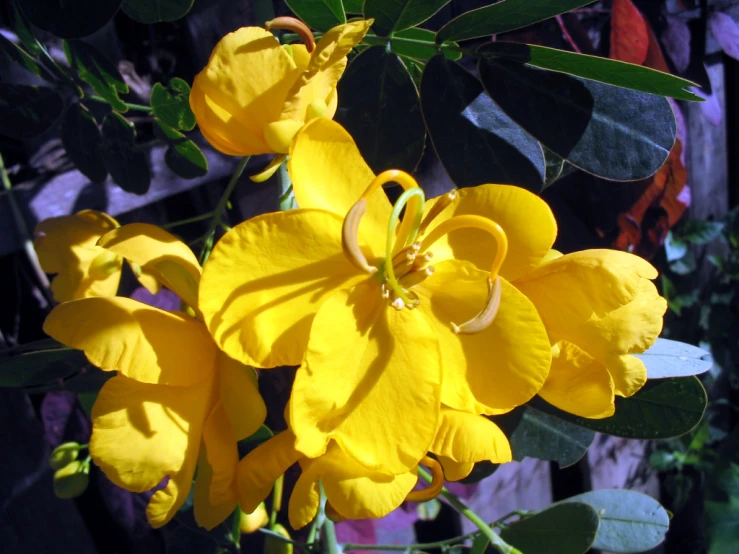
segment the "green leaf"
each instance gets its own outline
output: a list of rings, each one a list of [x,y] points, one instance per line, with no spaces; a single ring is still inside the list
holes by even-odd
[[[93,182],[102,183],[108,175],[102,159],[102,137],[96,121],[92,114],[83,106],[77,103],[70,106],[62,121],[61,130],[61,139],[68,156],[80,172]]]
[[[495,4],[467,12],[455,18],[441,28],[437,36],[437,42],[441,43],[448,40],[463,40],[488,36],[509,31],[530,25],[593,2],[593,0],[505,0]]]
[[[695,84],[684,79],[646,67],[601,57],[587,55],[540,46],[508,42],[493,42],[482,46],[477,51],[481,56],[493,59],[502,58],[549,70],[561,72],[604,83],[682,100],[703,101],[700,97],[684,89]]]
[[[709,353],[702,349],[685,343],[666,339],[658,338],[655,344],[645,352],[635,355],[643,361],[647,369],[648,379],[659,379],[675,377],[684,377],[701,374],[709,370],[714,362],[702,358],[709,356]]]
[[[151,24],[161,22],[170,22],[175,21],[183,17],[189,12],[193,5],[194,0],[123,0],[122,9],[126,15],[139,22],[147,24]]]
[[[566,165],[566,161],[548,148],[542,145],[543,155],[544,153],[546,171],[545,182],[545,188],[554,184],[559,179],[565,175],[563,175]]]
[[[90,45],[82,41],[64,41],[63,45],[65,53],[71,67],[77,70],[80,78],[92,87],[96,94],[105,99],[111,106],[115,110],[122,113],[128,110],[127,106],[119,97],[119,93],[126,93],[130,90],[117,68],[106,56]]]
[[[662,379],[650,381],[638,392],[629,398],[616,397],[616,415],[602,419],[589,419],[576,416],[560,410],[548,404],[539,397],[535,397],[530,403],[531,407],[588,429],[615,436],[639,439],[663,439],[676,437],[688,433],[700,423],[707,404],[706,391],[696,377]]]
[[[17,1],[13,0],[11,10],[10,8],[11,28],[16,34],[23,45],[32,55],[40,56],[43,52],[43,47],[35,37],[26,20],[19,8]]]
[[[682,227],[678,235],[681,240],[696,245],[705,245],[720,237],[725,226],[724,222],[693,219],[689,219]]]
[[[706,501],[705,505],[706,515],[706,530],[709,540],[710,547],[707,554],[723,554],[739,551],[739,498],[732,497],[726,502]]]
[[[670,230],[666,236],[664,244],[666,257],[668,262],[677,261],[686,255],[688,251],[688,245],[680,238],[676,236],[672,229]]]
[[[418,519],[421,521],[432,521],[436,519],[441,509],[441,503],[438,499],[434,499],[418,504],[417,509]]]
[[[184,525],[181,525],[173,530],[165,533],[165,550],[166,554],[214,554],[219,552],[219,543],[215,538],[211,538],[208,533],[204,529],[200,532]]]
[[[151,100],[151,105],[156,116],[165,123],[171,127],[182,130],[191,130],[195,127],[196,123],[195,117],[189,105],[190,88],[187,82],[179,78],[173,78],[166,89],[161,83],[156,83],[152,89]]]
[[[13,352],[5,352],[0,354],[0,387],[28,387],[41,385],[67,378],[89,364],[82,352],[69,348],[51,339],[46,339],[25,345]]]
[[[31,23],[42,29],[62,38],[69,39],[80,38],[91,34],[101,28],[110,21],[121,6],[122,0],[20,0],[19,7]]]
[[[168,143],[169,147],[165,154],[165,162],[172,171],[179,176],[185,179],[193,179],[206,175],[208,170],[208,164],[207,160],[202,152],[196,144],[181,133],[175,129],[156,119],[154,130],[157,136]]]
[[[400,169],[411,173],[419,162],[423,152],[425,140],[425,129],[417,90],[407,69],[395,54],[386,52],[384,48],[376,46],[363,51],[352,61],[338,86],[338,94],[342,99],[335,119],[343,125],[354,138],[364,158],[375,173],[388,169]]]
[[[586,453],[595,436],[594,432],[583,428],[528,406],[523,406],[506,415],[492,418],[504,431],[509,438],[514,460],[520,461],[527,457],[550,461],[556,461],[561,468],[570,466],[578,462]],[[517,424],[511,426],[507,424],[513,418],[520,418]]]
[[[421,102],[425,121],[434,147],[439,159],[452,180],[460,187],[474,186],[485,183],[515,184],[536,192],[541,191],[545,173],[543,153],[539,143],[514,122],[492,101],[478,81],[457,63],[446,60],[443,56],[436,56],[429,61],[423,75],[421,85]]]
[[[434,41],[435,37],[435,33],[426,29],[416,28],[411,28],[395,33],[392,38],[383,38],[370,35],[365,37],[364,42],[374,45],[382,46],[386,46],[389,41],[392,51],[401,56],[418,60],[427,60],[437,54],[439,50],[439,46]],[[447,49],[442,52],[447,59],[457,60],[462,57],[462,53]],[[457,47],[456,43],[444,43],[451,44]]]
[[[550,149],[573,165],[602,178],[620,181],[644,179],[652,175],[664,164],[675,141],[676,125],[674,114],[666,98],[528,66],[507,60],[479,59],[479,72],[483,85],[495,102],[515,121]]]
[[[327,31],[334,26],[342,24],[346,22],[346,18],[343,6],[341,0],[286,0],[286,3],[291,10],[310,27],[320,31]]]
[[[363,6],[364,0],[343,0],[344,11],[348,14],[356,14],[361,15],[363,12]]]
[[[150,171],[146,152],[137,148],[135,144],[136,133],[134,126],[118,113],[112,112],[106,116],[102,126],[103,146],[103,159],[106,168],[113,179],[124,191],[141,195],[148,191],[151,180]]]
[[[427,20],[451,0],[365,0],[363,13],[366,19],[374,18],[375,22],[372,27],[376,34],[382,36],[387,36],[395,32],[413,27]]]
[[[7,39],[4,35],[0,34],[0,57],[4,58],[11,63],[17,64],[34,74],[41,77],[41,68],[34,58],[32,57],[22,49]]]
[[[501,538],[507,543],[527,554],[583,554],[591,548],[598,532],[600,522],[598,513],[590,505],[580,502],[572,502],[556,504],[531,516],[515,521],[501,530]]]
[[[569,498],[560,505],[565,505],[570,502],[585,503],[593,507],[600,516],[600,525],[592,548],[621,553],[641,552],[652,549],[663,541],[669,526],[669,515],[656,500],[640,492],[625,490],[601,490],[589,492]]]
[[[61,96],[53,88],[0,83],[0,133],[15,139],[27,139],[39,135],[49,129],[62,114],[64,104]]]

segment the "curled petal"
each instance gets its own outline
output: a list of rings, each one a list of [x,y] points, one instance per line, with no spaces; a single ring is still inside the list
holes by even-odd
[[[444,407],[441,412],[441,419],[438,431],[431,447],[432,452],[457,462],[477,462],[485,460],[498,464],[510,462],[512,458],[510,443],[505,435],[497,425],[485,417]]]

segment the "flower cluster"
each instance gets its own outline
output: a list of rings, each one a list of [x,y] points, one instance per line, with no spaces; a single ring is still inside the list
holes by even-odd
[[[49,314],[44,329],[52,338],[84,352],[93,365],[118,373],[105,384],[93,408],[92,460],[118,485],[132,491],[156,490],[147,509],[151,525],[163,526],[186,501],[195,475],[194,508],[198,524],[210,529],[224,520],[239,503],[245,513],[256,512],[282,474],[297,462],[302,470],[289,500],[289,523],[298,529],[316,518],[323,489],[329,514],[338,518],[383,517],[406,500],[423,501],[438,495],[444,481],[466,478],[477,461],[511,462],[509,440],[489,417],[511,411],[538,395],[560,409],[591,419],[612,416],[615,396],[633,395],[646,383],[646,368],[634,354],[648,349],[660,333],[666,304],[651,281],[658,275],[650,264],[629,253],[592,249],[563,255],[552,249],[558,228],[550,208],[539,197],[519,187],[489,184],[454,191],[429,200],[412,176],[396,169],[373,175],[347,131],[331,120],[337,106],[336,87],[348,53],[370,26],[363,20],[329,30],[317,45],[283,47],[264,29],[244,28],[223,39],[193,86],[191,102],[204,136],[220,151],[233,155],[275,153],[279,164],[286,158],[298,209],[261,215],[235,226],[220,239],[202,269],[191,249],[165,230],[146,224],[119,225],[106,215],[90,211],[41,223],[37,245],[44,270],[56,273],[55,295],[62,303]],[[239,459],[237,443],[258,430],[267,416],[254,369],[267,369],[299,365],[285,415],[288,428]],[[115,294],[123,258],[141,275],[175,292],[182,301],[181,311],[167,312]],[[425,488],[417,488],[419,464],[430,468],[434,480]],[[399,198],[392,204],[384,188],[399,184]]]

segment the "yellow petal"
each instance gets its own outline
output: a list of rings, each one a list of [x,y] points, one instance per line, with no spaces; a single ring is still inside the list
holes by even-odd
[[[199,526],[203,527],[208,530],[211,530],[227,519],[236,507],[235,494],[232,500],[219,504],[212,504],[210,497],[210,487],[213,477],[213,470],[208,461],[205,449],[203,448],[200,453],[197,470],[197,477],[193,491],[193,509],[195,519]]]
[[[203,427],[203,440],[205,449],[207,453],[207,461],[211,471],[209,487],[209,502],[215,506],[232,503],[232,511],[236,504],[236,493],[234,482],[239,457],[236,439],[222,403],[217,401]]]
[[[335,289],[346,285],[359,272],[343,254],[341,243],[341,219],[334,215],[316,210],[293,210],[259,216],[234,227],[216,245],[204,269],[200,290],[200,309],[211,333],[221,348],[232,358],[256,367],[269,367],[300,364],[308,341],[308,335],[313,317],[324,298]]]
[[[623,252],[606,250],[587,250],[566,255],[544,264],[515,283],[518,288],[531,299],[539,312],[553,342],[563,340],[574,344],[605,365],[613,375],[617,391],[622,388],[618,375],[618,367],[611,371],[611,358],[627,354],[643,352],[653,344],[662,329],[662,317],[666,309],[666,301],[658,295],[656,288],[649,280],[656,277],[656,271],[649,263],[634,255]]]
[[[439,414],[439,399],[441,384],[440,352],[434,331],[419,310],[394,310],[381,298],[378,283],[365,283],[348,290],[338,291],[325,301],[314,319],[304,363],[297,373],[290,400],[290,425],[297,438],[296,449],[311,458],[324,454],[330,439],[334,439],[341,449],[363,466],[397,474],[414,467],[426,453],[436,432]]]
[[[259,446],[248,454],[239,462],[237,470],[237,484],[239,504],[244,512],[252,513],[269,494],[277,478],[284,474],[287,469],[298,461],[301,456],[294,448],[295,436],[289,431],[283,431]]]
[[[628,355],[614,356],[607,356],[604,362],[613,381],[616,394],[621,396],[628,397],[636,393],[647,382],[647,371],[643,361],[634,356]]]
[[[461,411],[490,414],[504,413],[526,402],[536,394],[544,383],[549,370],[551,355],[549,340],[538,313],[530,301],[506,281],[502,279],[502,293],[500,307],[491,325],[482,332],[474,334],[454,334],[449,322],[458,324],[468,320],[481,310],[488,298],[487,281],[488,273],[474,268],[470,263],[451,260],[436,265],[436,272],[419,286],[419,292],[423,297],[419,310],[423,310],[433,324],[442,349],[444,378],[441,402]]]
[[[90,452],[96,465],[117,485],[134,492],[145,492],[157,486],[166,476],[170,477],[170,490],[159,497],[163,504],[159,514],[164,519],[170,511],[165,497],[172,498],[174,503],[183,502],[188,493],[199,450],[202,427],[209,403],[210,391],[208,386],[172,387],[140,383],[122,376],[115,376],[103,386],[92,410],[93,429],[90,444]]]
[[[473,471],[475,463],[471,462],[457,462],[444,456],[438,455],[438,459],[444,471],[444,476],[447,481],[458,481],[464,479]]]
[[[144,383],[154,383],[178,386],[188,386],[202,381],[212,375],[216,359],[217,349],[203,324],[184,314],[167,312],[128,298],[117,297],[113,298],[92,298],[70,301],[55,307],[44,322],[44,332],[66,345],[83,351],[92,364],[106,371],[115,370],[128,377]]]
[[[171,477],[164,489],[156,491],[152,497],[146,510],[147,519],[153,528],[160,528],[169,522],[186,501],[192,486],[192,481],[195,469],[197,458],[192,456],[187,459],[186,464],[179,473]]]
[[[342,219],[365,191],[375,176],[362,157],[352,137],[338,123],[320,117],[310,122],[297,134],[290,151],[288,166],[297,203],[300,208],[306,208],[326,210],[339,215]],[[388,222],[392,208],[385,194],[379,191],[368,198],[368,209],[361,222],[361,228],[376,256],[384,256]]]
[[[255,27],[245,27],[227,35],[217,44],[206,67],[196,77],[192,87],[191,106],[201,129],[207,130],[206,138],[216,136],[220,139],[213,145],[218,149],[222,143],[228,144],[229,153],[237,152],[240,156],[271,153],[272,151],[264,141],[263,130],[268,123],[279,120],[287,93],[301,73],[290,56],[269,31]]]
[[[615,412],[613,381],[604,365],[573,344],[562,341],[553,346],[552,365],[549,376],[539,395],[549,403],[565,411],[583,417],[597,419],[612,416]]]
[[[219,351],[220,389],[220,397],[236,440],[242,440],[252,435],[264,423],[266,416],[266,406],[259,392],[256,374],[254,370],[232,359],[223,353]]]
[[[476,462],[487,460],[497,464],[506,463],[512,461],[512,454],[510,444],[506,436],[496,424],[484,417],[443,407],[441,411],[441,418],[440,425],[430,450],[434,453],[457,462]]]
[[[52,281],[52,292],[56,300],[60,302],[81,298],[115,295],[120,281],[122,260],[116,259],[109,260],[113,265],[103,272],[91,272],[91,266],[98,257],[105,254],[105,250],[96,246],[97,240],[104,234],[118,226],[117,221],[105,213],[92,210],[85,210],[73,215],[46,219],[38,224],[35,231],[34,247],[37,253],[41,267],[45,272],[58,274]]]
[[[290,525],[296,530],[301,528],[308,524],[315,518],[318,511],[320,500],[320,492],[318,482],[318,476],[309,469],[314,465],[314,461],[310,460],[305,464],[291,494],[288,506],[288,514]]]
[[[108,233],[101,238],[98,245],[116,253],[139,266],[145,271],[153,275],[162,283],[180,297],[185,303],[193,308],[197,308],[197,296],[201,270],[197,259],[189,247],[173,235],[161,228],[150,224],[135,223],[120,227]]]
[[[504,229],[508,239],[508,254],[499,273],[510,282],[536,267],[552,246],[557,235],[557,225],[550,208],[541,198],[517,186],[487,184],[458,190],[458,199],[434,219],[428,229],[432,229],[453,216],[467,214],[479,215],[494,220]],[[451,257],[472,262],[479,268],[488,270],[497,247],[492,237],[479,229],[466,229],[452,232],[432,247],[436,260]],[[438,199],[434,199],[427,203],[425,212],[429,211]]]

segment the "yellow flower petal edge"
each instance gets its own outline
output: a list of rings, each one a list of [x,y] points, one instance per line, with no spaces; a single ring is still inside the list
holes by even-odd
[[[512,453],[509,441],[503,432],[496,424],[482,416],[471,413],[462,412],[445,407],[441,411],[441,416],[439,428],[430,449],[434,453],[459,463],[468,463],[486,460],[497,464],[506,463],[512,461]]]

